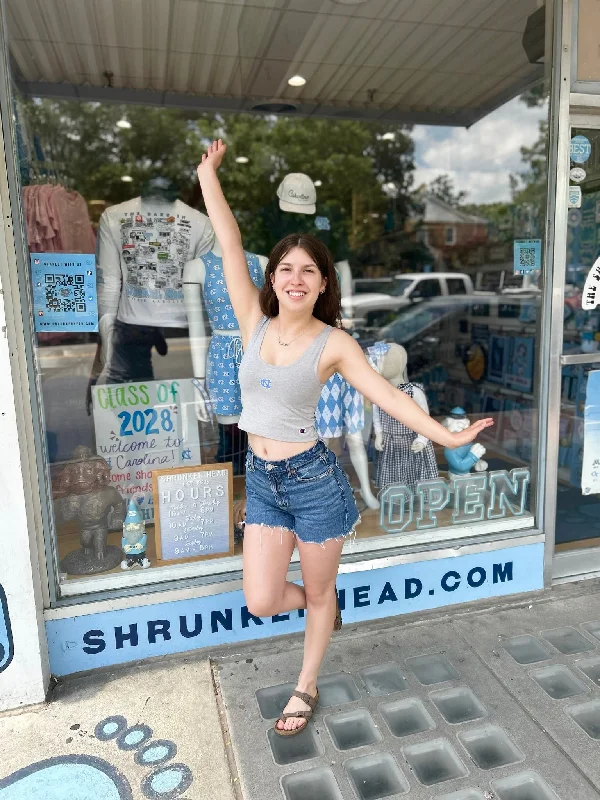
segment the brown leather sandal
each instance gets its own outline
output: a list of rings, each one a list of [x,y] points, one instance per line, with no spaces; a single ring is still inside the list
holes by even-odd
[[[339,606],[339,602],[337,592],[334,588],[336,595],[336,617],[335,615],[333,630],[338,632],[342,628],[342,624],[343,624],[341,611]]]
[[[314,697],[307,693],[301,692],[296,690],[292,692],[292,697],[296,697],[300,699],[309,706],[309,710],[301,710],[294,712],[282,712],[274,726],[275,733],[281,736],[291,736],[296,735],[303,731],[307,726],[309,721],[318,702],[319,693],[317,689]],[[307,721],[303,725],[292,730],[279,729],[276,724],[280,721],[284,722],[289,718],[295,718],[303,718]]]

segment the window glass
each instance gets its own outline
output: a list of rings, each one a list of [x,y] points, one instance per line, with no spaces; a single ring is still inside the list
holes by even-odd
[[[448,289],[448,293],[451,295],[466,294],[466,287],[465,283],[463,279],[451,278],[447,278],[446,282]]]
[[[409,294],[413,297],[428,298],[436,297],[441,295],[441,285],[439,279],[426,279],[420,281],[416,284],[414,290]]]
[[[14,146],[18,163],[32,304],[31,310],[52,501],[56,573],[65,586],[104,575],[103,587],[148,582],[240,568],[247,437],[237,424],[241,408],[238,373],[243,350],[224,281],[222,262],[195,174],[199,157],[210,140],[221,136],[229,148],[221,183],[240,227],[251,279],[260,288],[271,248],[289,232],[311,232],[332,250],[341,288],[343,328],[354,337],[375,369],[453,431],[484,415],[496,422],[472,447],[457,455],[415,435],[349,386],[326,386],[317,410],[317,426],[349,476],[363,519],[356,533],[366,549],[459,536],[483,534],[524,514],[531,523],[538,399],[534,394],[541,295],[536,286],[546,214],[547,88],[540,83],[544,68],[530,62],[520,40],[537,2],[489,2],[502,51],[482,70],[481,53],[490,31],[478,28],[461,51],[439,48],[428,79],[412,61],[409,82],[395,68],[399,27],[408,34],[402,53],[418,53],[419,5],[386,12],[364,5],[359,10],[390,31],[385,68],[352,65],[356,4],[317,4],[284,29],[293,32],[296,44],[248,35],[248,29],[276,31],[289,10],[251,7],[223,16],[224,2],[201,4],[207,21],[227,27],[228,37],[208,37],[219,53],[205,53],[205,42],[185,43],[197,62],[172,47],[165,57],[143,25],[138,32],[146,64],[173,58],[173,68],[160,75],[112,64],[96,75],[69,70],[69,64],[88,63],[90,52],[116,52],[104,27],[89,20],[93,46],[28,39],[29,16],[20,3],[11,0],[9,42],[14,70]],[[328,24],[340,33],[340,51],[330,62],[321,54],[333,51]],[[306,87],[287,86],[287,71],[306,71]],[[45,58],[65,46],[71,56],[61,65]],[[514,240],[525,240],[519,271],[514,266]],[[464,273],[468,279],[447,277],[448,297],[436,273]],[[455,37],[456,27],[439,23],[439,36]],[[214,58],[215,70],[195,68]],[[295,58],[311,44],[306,63]],[[196,15],[196,3],[179,11]],[[199,30],[196,17],[184,29]],[[519,95],[525,82],[536,87]]]
[[[390,293],[394,296],[401,297],[406,295],[408,291],[414,284],[414,279],[410,278],[396,278],[393,282],[393,287]]]

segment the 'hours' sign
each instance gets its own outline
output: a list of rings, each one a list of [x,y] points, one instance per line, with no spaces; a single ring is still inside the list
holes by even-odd
[[[153,470],[153,486],[157,556],[164,561],[203,559],[233,555],[232,480],[232,464],[215,464],[165,470]]]

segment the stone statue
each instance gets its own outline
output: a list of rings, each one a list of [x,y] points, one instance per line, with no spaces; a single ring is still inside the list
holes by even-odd
[[[71,461],[66,464],[59,477],[54,495],[55,516],[57,524],[74,520],[78,523],[82,548],[69,553],[61,562],[61,569],[69,574],[76,575],[93,574],[110,570],[119,565],[122,555],[121,548],[107,544],[108,530],[122,525],[127,505],[117,490],[110,483],[110,469],[105,459],[94,455],[89,448],[80,445],[73,452]]]

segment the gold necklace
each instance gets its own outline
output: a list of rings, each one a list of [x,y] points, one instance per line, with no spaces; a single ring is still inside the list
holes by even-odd
[[[287,342],[282,342],[280,338],[279,323],[278,324],[278,333],[277,331],[279,345],[284,346],[289,346],[298,339],[300,338],[308,331],[312,324],[312,319],[311,322],[300,334],[290,341],[286,343]]]

